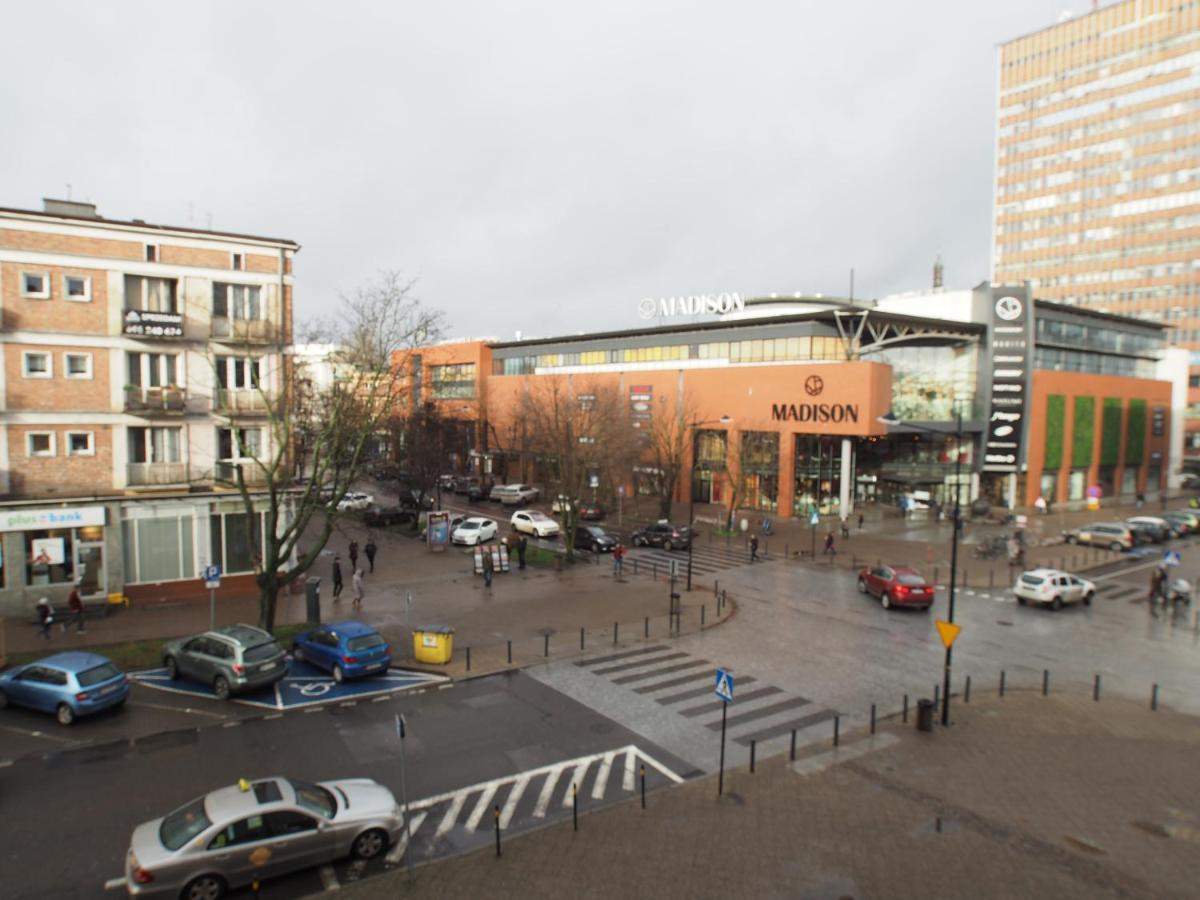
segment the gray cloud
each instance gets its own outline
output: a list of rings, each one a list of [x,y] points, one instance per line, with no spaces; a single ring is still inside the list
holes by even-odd
[[[620,2],[585,6],[559,3],[358,4],[354,3],[26,4],[6,11],[9,35],[41,36],[6,43],[6,77],[0,89],[9,138],[0,144],[0,205],[39,207],[40,197],[72,190],[99,203],[101,214],[169,223],[216,227],[293,238],[304,244],[297,264],[299,313],[315,314],[381,267],[420,273],[420,295],[448,313],[452,335],[544,334],[637,326],[636,301],[643,296],[720,291],[845,293],[853,265],[858,296],[926,286],[935,254],[942,252],[950,285],[967,286],[989,276],[996,43],[1054,22],[1062,3],[1034,0],[989,4],[914,0],[907,4]]]

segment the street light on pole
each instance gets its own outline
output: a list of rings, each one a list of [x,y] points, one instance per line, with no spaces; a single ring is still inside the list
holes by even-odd
[[[690,592],[692,588],[692,573],[694,529],[694,473],[696,468],[695,451],[695,430],[700,426],[719,423],[725,425],[730,424],[733,420],[731,416],[723,415],[719,419],[688,422],[688,427],[693,439],[690,458],[689,482],[688,486],[689,494],[688,535],[688,556],[686,589]]]
[[[961,476],[962,442],[963,438],[961,405],[956,400],[955,405],[955,472],[954,505],[949,595],[948,602],[948,622],[953,625],[954,619],[957,575],[958,546],[961,523]],[[943,679],[941,721],[943,726],[949,726],[949,713],[951,678],[952,645],[947,645],[945,652],[944,675]],[[927,433],[947,435],[944,430],[904,422],[890,410],[878,418],[879,423],[891,426],[902,425]]]

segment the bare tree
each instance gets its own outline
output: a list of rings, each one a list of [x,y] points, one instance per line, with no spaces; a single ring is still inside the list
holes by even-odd
[[[573,537],[578,520],[578,501],[587,487],[592,474],[603,470],[605,458],[627,442],[629,427],[624,407],[615,388],[588,383],[576,383],[571,376],[546,376],[532,380],[526,387],[517,411],[523,422],[529,450],[538,457],[542,468],[544,485],[550,494],[563,497],[566,501],[561,513],[567,560],[574,559]]]
[[[691,455],[692,424],[699,419],[694,403],[686,393],[670,398],[660,396],[654,406],[649,422],[640,431],[644,438],[642,457],[653,471],[643,473],[649,478],[658,500],[660,518],[670,518],[673,500]]]
[[[280,361],[272,372],[256,371],[248,399],[249,410],[227,409],[231,434],[228,442],[237,455],[232,463],[218,464],[215,480],[234,486],[251,523],[262,513],[261,534],[254,535],[262,549],[255,562],[260,598],[259,625],[270,630],[274,624],[278,593],[310,568],[328,541],[337,523],[338,505],[362,473],[372,452],[386,432],[386,421],[407,393],[409,352],[439,335],[443,315],[426,307],[413,293],[413,281],[387,270],[343,299],[339,318],[315,326],[311,331],[336,347],[329,361],[334,373],[329,385],[317,386],[310,373],[283,352],[287,335],[281,335],[276,358]]]
[[[411,489],[418,508],[425,508],[426,500],[436,493],[440,477],[449,470],[447,459],[460,448],[458,424],[443,416],[437,404],[427,401],[401,418],[393,421],[393,433],[398,436],[397,457],[407,477],[406,489]],[[413,518],[413,528],[418,528],[417,518]]]

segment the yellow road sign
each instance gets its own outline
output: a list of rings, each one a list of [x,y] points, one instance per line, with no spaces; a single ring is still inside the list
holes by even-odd
[[[936,620],[935,624],[944,645],[948,650],[952,646],[955,640],[962,630],[961,626],[940,620]]]

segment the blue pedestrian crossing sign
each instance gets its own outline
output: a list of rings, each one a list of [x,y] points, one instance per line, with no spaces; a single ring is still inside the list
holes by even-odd
[[[810,516],[810,525],[815,526],[819,524],[819,514],[815,509]]]
[[[1163,558],[1163,562],[1168,566],[1179,566],[1182,562],[1180,552],[1173,550],[1164,551]]]
[[[718,669],[716,673],[715,692],[717,697],[727,704],[733,702],[734,678],[732,674],[724,670]]]

